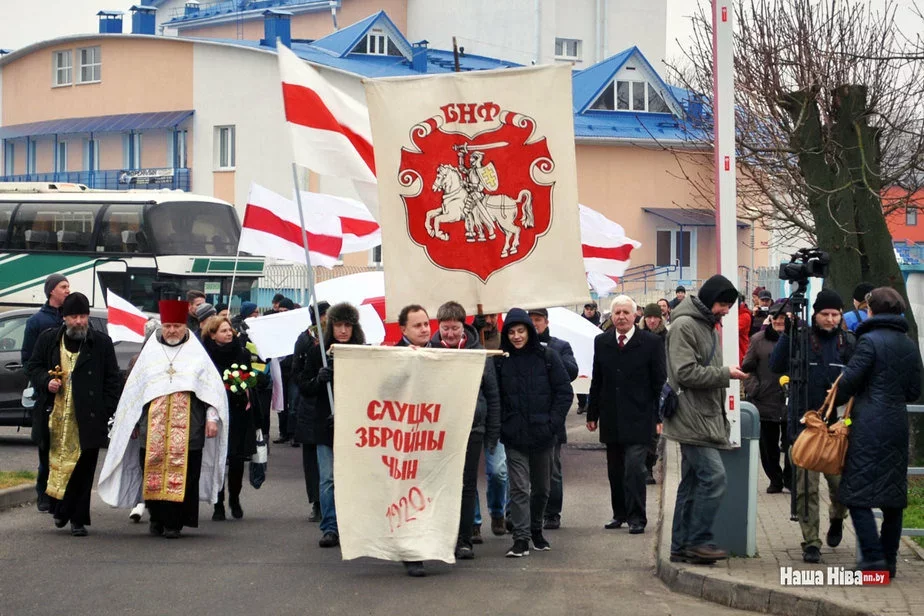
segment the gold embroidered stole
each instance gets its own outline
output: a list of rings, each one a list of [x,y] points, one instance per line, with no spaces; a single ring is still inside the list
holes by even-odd
[[[156,398],[149,406],[143,484],[143,499],[174,502],[184,502],[188,460],[191,405],[191,396],[189,392],[177,392]],[[198,485],[191,488],[198,491]]]
[[[49,475],[46,494],[54,499],[63,500],[68,483],[81,454],[78,426],[74,406],[72,380],[71,375],[80,351],[72,353],[67,350],[62,336],[60,347],[62,379],[62,385],[57,393],[49,421],[50,442],[49,455]]]

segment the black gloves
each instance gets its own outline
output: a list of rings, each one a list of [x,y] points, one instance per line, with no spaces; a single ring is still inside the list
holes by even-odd
[[[333,383],[333,368],[329,366],[325,367],[321,367],[316,378],[318,383]]]
[[[475,329],[479,331],[483,329],[487,326],[487,321],[486,323],[485,315],[481,314],[476,314],[473,318],[473,322],[472,324]]]

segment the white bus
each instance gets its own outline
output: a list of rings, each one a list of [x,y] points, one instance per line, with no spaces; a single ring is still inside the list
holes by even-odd
[[[235,304],[250,300],[252,290],[263,271],[264,259],[251,257],[235,258],[241,225],[233,206],[215,198],[171,190],[136,190],[122,191],[92,190],[83,185],[54,183],[0,183],[0,306],[39,306],[46,301],[42,284],[50,273],[67,275],[72,289],[86,294],[94,307],[105,307],[105,289],[109,289],[145,311],[156,312],[159,299],[184,299],[187,290],[202,290],[211,304],[226,303],[233,294]],[[234,289],[229,288],[234,273]]]

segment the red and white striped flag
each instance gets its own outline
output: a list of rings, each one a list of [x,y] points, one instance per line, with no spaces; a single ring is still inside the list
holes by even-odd
[[[342,254],[366,251],[381,245],[381,229],[367,207],[361,202],[351,199],[324,194],[302,191],[301,196],[307,223],[308,217],[336,215],[340,220],[343,243],[341,250]]]
[[[277,49],[286,119],[290,128],[295,162],[322,175],[349,178],[359,182],[376,183],[375,166],[369,115],[366,106],[333,86],[315,69],[301,60],[289,49],[280,45]]]
[[[149,319],[139,309],[117,295],[112,290],[107,290],[107,327],[108,333],[113,342],[120,341],[143,343],[145,339],[145,325]]]
[[[302,264],[306,263],[298,204],[252,182],[243,222],[238,249],[251,254],[274,257]],[[338,263],[342,248],[342,238],[340,220],[336,215],[306,217],[305,222],[312,265],[332,268]]]
[[[610,220],[598,212],[583,205],[579,205],[580,215],[582,249],[586,271],[617,277],[622,276],[630,264],[630,255],[632,250],[641,246],[641,243],[627,237],[622,226],[615,222]]]

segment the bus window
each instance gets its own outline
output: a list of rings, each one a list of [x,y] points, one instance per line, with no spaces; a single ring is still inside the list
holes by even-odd
[[[233,208],[227,205],[205,202],[172,202],[150,206],[147,212],[148,233],[153,239],[156,253],[164,255],[202,255],[235,256],[239,238],[239,224]]]
[[[97,240],[96,252],[122,252],[131,253],[147,251],[147,247],[139,244],[139,232],[141,228],[141,205],[116,204],[109,206],[103,216]]]
[[[68,251],[89,251],[96,217],[101,206],[97,204],[55,203],[23,203],[12,222],[9,248],[49,251],[59,250]]]
[[[7,203],[0,203],[0,248],[6,247],[8,236],[9,224],[11,220],[13,211],[17,204]]]

